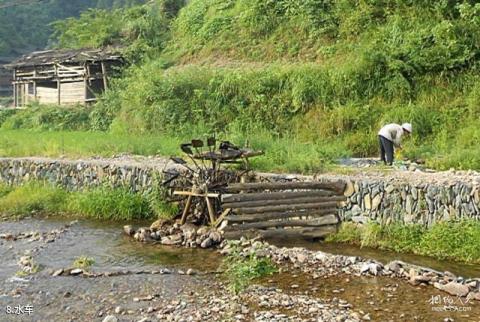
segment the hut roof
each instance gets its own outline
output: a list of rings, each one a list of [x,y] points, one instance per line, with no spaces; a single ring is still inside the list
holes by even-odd
[[[119,53],[119,48],[107,48],[103,49],[78,49],[56,50],[37,51],[22,56],[9,64],[5,65],[6,68],[25,67],[48,65],[52,65],[56,63],[80,63],[90,61],[120,60],[122,57]]]

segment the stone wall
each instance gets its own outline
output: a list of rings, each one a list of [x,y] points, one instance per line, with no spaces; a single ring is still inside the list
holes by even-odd
[[[398,221],[406,223],[421,223],[427,225],[440,221],[462,218],[471,218],[480,219],[480,207],[479,186],[467,183],[456,182],[446,186],[426,183],[414,184],[405,183],[387,184],[377,181],[348,181],[345,193],[347,200],[345,207],[340,212],[341,218],[348,221],[365,222],[371,219],[384,223],[389,223],[393,221]]]
[[[334,174],[319,175],[314,177],[310,176],[258,174],[257,180],[280,181],[341,180],[346,182],[345,196],[347,200],[339,211],[339,215],[342,221],[350,221],[365,223],[371,220],[387,224],[392,222],[413,223],[420,223],[427,226],[439,221],[452,220],[462,218],[471,218],[480,220],[480,176],[461,176],[443,173],[420,173],[397,173],[388,176],[378,175],[371,179],[371,174],[340,175]]]
[[[115,187],[120,186],[126,186],[137,192],[144,192],[151,189],[154,179],[154,172],[162,174],[159,170],[152,166],[133,163],[90,160],[83,161],[57,160],[42,158],[0,158],[0,181],[10,184],[17,185],[29,180],[36,180],[45,181],[62,186],[70,190],[76,190],[86,187],[97,186],[103,184],[108,184]]]
[[[411,180],[395,180],[383,178],[370,178],[366,176],[324,175],[315,177],[291,175],[258,174],[256,180],[279,180],[283,181],[302,180],[342,180],[347,182],[345,193],[347,200],[339,211],[340,219],[364,223],[370,220],[386,223],[396,221],[429,225],[437,221],[461,218],[471,218],[480,219],[480,180],[459,180],[431,183],[420,174],[416,174]],[[166,166],[166,159],[139,158],[90,160],[58,160],[43,158],[0,158],[0,181],[12,184],[20,184],[28,180],[42,180],[61,185],[73,191],[85,187],[106,184],[113,186],[128,186],[132,191],[143,192],[151,190],[154,184],[159,184]],[[167,169],[178,168],[171,163]]]

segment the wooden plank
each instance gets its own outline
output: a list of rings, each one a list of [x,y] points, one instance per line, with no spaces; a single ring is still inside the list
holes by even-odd
[[[331,214],[335,214],[339,211],[335,208],[328,208],[324,209],[312,209],[303,211],[287,212],[267,213],[263,213],[251,215],[231,215],[226,217],[225,219],[230,222],[234,223],[243,222],[255,222],[276,219],[283,219],[297,217],[319,217]]]
[[[248,223],[241,224],[229,226],[225,227],[225,231],[238,230],[258,229],[262,229],[274,227],[316,227],[330,225],[336,225],[339,221],[337,216],[332,214],[317,219],[311,220],[300,220],[296,219],[292,220],[266,221],[262,222]]]
[[[291,205],[269,206],[262,207],[242,208],[235,210],[239,214],[249,214],[262,213],[273,212],[288,211],[292,211],[306,209],[318,209],[333,208],[337,206],[337,202],[319,202],[321,203],[298,204]]]
[[[331,191],[327,190],[314,190],[312,191],[299,191],[277,192],[262,192],[258,193],[238,194],[226,194],[222,195],[222,202],[240,202],[245,201],[270,200],[277,200],[308,197],[318,197],[331,196],[335,194]]]
[[[314,228],[294,228],[286,229],[280,228],[276,229],[260,230],[255,229],[235,231],[228,231],[224,232],[224,237],[227,239],[239,239],[242,237],[252,238],[259,237],[266,239],[309,239],[322,238],[334,233],[337,231],[337,227],[333,225],[329,226],[325,226]]]
[[[268,200],[268,198],[265,200],[253,201],[233,202],[231,203],[227,202],[221,204],[225,208],[232,208],[237,209],[242,208],[257,207],[268,206],[283,205],[304,204],[326,202],[345,201],[347,197],[341,196],[329,196],[325,197],[314,197],[298,198],[275,200]]]
[[[232,184],[227,187],[227,191],[233,192],[234,191],[257,190],[279,190],[302,189],[323,189],[330,190],[334,191],[338,193],[343,193],[345,186],[345,182],[340,181],[322,182],[289,182],[283,183],[277,182],[271,183],[272,182],[251,183],[238,183]]]
[[[217,198],[221,195],[213,193],[204,194],[206,193],[198,193],[187,191],[174,191],[174,195],[192,196],[199,197],[203,197],[207,196],[211,198]]]

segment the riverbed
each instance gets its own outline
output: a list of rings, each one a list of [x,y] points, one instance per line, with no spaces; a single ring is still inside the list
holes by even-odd
[[[256,286],[237,298],[229,293],[220,274],[221,255],[213,250],[177,248],[136,242],[122,234],[122,224],[80,220],[31,219],[0,223],[0,234],[8,233],[14,235],[27,232],[42,232],[41,236],[16,239],[0,239],[0,321],[103,321],[107,315],[114,315],[120,321],[207,320],[296,320],[342,320],[408,321],[480,321],[480,306],[472,301],[466,303],[430,287],[410,285],[406,282],[385,277],[359,277],[343,275],[326,278],[315,278],[289,267],[278,274],[255,282]],[[330,244],[299,243],[294,245],[342,254],[369,257],[385,262],[400,257],[397,254]],[[119,276],[90,278],[75,276],[51,276],[57,270],[69,268],[80,255],[94,259],[94,263],[89,269],[94,272],[124,272]],[[400,259],[469,277],[480,276],[478,267],[438,261],[412,255]],[[39,267],[39,271],[29,276],[15,276],[20,268],[17,261],[28,253]],[[268,298],[274,298],[274,293],[298,304],[287,306],[268,302]],[[7,314],[7,308],[32,307],[30,314]],[[440,312],[445,300],[452,301],[449,312]]]

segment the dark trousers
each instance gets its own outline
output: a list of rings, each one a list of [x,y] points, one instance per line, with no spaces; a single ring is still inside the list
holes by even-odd
[[[392,164],[394,157],[394,146],[393,142],[380,135],[379,134],[380,156],[380,160],[384,162],[385,164],[392,165]]]

